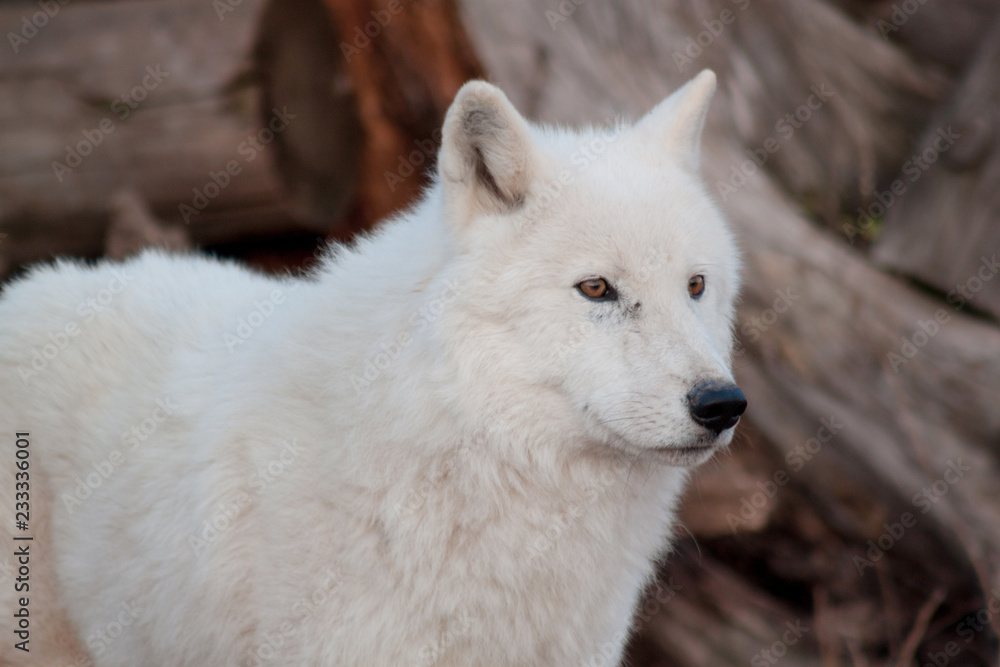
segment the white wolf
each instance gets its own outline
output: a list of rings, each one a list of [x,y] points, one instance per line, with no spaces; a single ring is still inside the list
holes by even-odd
[[[699,142],[716,77],[705,71],[632,126],[574,131],[530,126],[497,88],[479,81],[463,86],[446,116],[436,182],[417,206],[351,247],[333,250],[310,279],[270,279],[223,261],[150,252],[126,263],[88,267],[66,262],[38,269],[8,287],[0,303],[0,472],[4,552],[28,543],[30,591],[14,593],[20,559],[7,556],[0,600],[4,629],[1,654],[8,664],[186,667],[224,666],[611,665],[620,660],[638,598],[668,544],[675,503],[690,469],[727,445],[746,401],[733,383],[729,364],[739,261],[734,242],[699,178]],[[15,530],[15,502],[30,512],[27,530]]]

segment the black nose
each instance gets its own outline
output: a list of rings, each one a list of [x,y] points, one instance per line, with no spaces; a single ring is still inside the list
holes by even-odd
[[[736,424],[746,408],[747,402],[744,393],[734,384],[708,381],[700,383],[688,394],[689,408],[692,418],[699,424],[713,431],[716,435]]]

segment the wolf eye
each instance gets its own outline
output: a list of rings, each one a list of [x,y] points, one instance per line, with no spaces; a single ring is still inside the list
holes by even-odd
[[[697,299],[701,297],[705,289],[705,279],[701,274],[690,277],[688,284],[688,290],[691,297]]]
[[[604,278],[595,278],[582,281],[575,286],[583,295],[589,299],[599,301],[605,301],[617,299],[617,294]]]

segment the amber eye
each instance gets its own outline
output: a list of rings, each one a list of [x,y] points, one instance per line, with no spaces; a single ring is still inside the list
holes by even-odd
[[[583,281],[576,285],[577,289],[587,298],[593,300],[611,300],[615,298],[615,291],[607,282],[604,278],[596,278]]]
[[[692,298],[697,299],[701,297],[705,289],[705,280],[703,275],[696,275],[689,278],[688,289],[689,293]]]

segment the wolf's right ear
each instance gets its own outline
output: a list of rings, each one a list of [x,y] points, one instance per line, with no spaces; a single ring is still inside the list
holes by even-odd
[[[465,84],[458,92],[445,118],[438,168],[447,207],[456,206],[452,213],[463,221],[476,214],[499,214],[515,209],[521,205],[526,195],[534,159],[534,146],[527,123],[498,88],[483,81],[473,81]]]
[[[697,173],[700,168],[700,149],[701,137],[708,113],[709,105],[716,89],[716,77],[713,71],[705,69],[654,108],[638,123],[637,128],[652,133],[655,142],[676,158],[681,165],[692,173]]]

